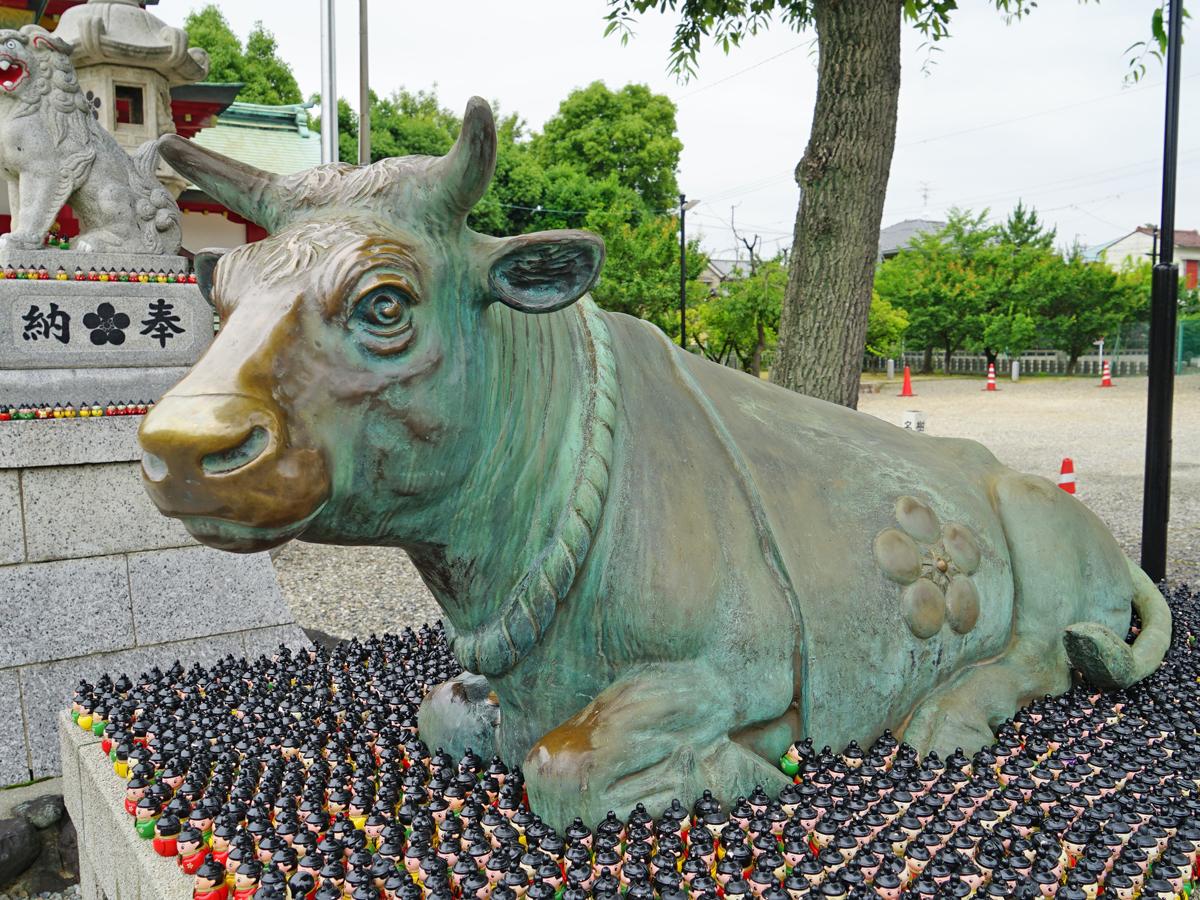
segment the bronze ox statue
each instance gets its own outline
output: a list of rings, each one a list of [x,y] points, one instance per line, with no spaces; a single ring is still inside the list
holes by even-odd
[[[212,347],[141,425],[145,484],[155,503],[205,544],[234,551],[259,551],[291,540],[396,546],[408,552],[444,612],[452,648],[467,672],[428,695],[419,714],[422,736],[431,747],[492,753],[524,766],[532,807],[554,826],[645,803],[652,811],[710,788],[724,801],[785,780],[776,763],[790,743],[804,736],[837,747],[892,731],[923,751],[978,747],[1028,699],[1068,689],[1074,668],[1098,687],[1125,686],[1153,672],[1167,649],[1172,621],[1164,599],[1088,509],[1046,480],[1010,471],[977,443],[911,433],[864,414],[798,395],[681,351],[647,322],[599,310],[586,295],[603,265],[603,242],[580,230],[490,238],[464,226],[494,172],[496,142],[491,110],[478,98],[469,103],[458,142],[445,157],[391,158],[362,168],[336,163],[286,177],[267,174],[170,135],[160,149],[173,166],[220,202],[271,232],[266,241],[196,257],[200,282],[223,324]],[[1131,606],[1143,620],[1139,638],[1126,645]]]

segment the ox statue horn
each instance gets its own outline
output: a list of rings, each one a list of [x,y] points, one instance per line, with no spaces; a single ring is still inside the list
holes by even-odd
[[[174,169],[198,185],[213,199],[272,233],[285,223],[290,208],[285,191],[281,190],[279,177],[202,147],[175,134],[166,134],[159,141],[159,153]]]
[[[439,184],[449,212],[461,223],[486,191],[494,173],[496,161],[496,136],[494,120],[491,108],[482,98],[474,97],[468,103],[459,137],[449,152],[434,164],[434,183]]]

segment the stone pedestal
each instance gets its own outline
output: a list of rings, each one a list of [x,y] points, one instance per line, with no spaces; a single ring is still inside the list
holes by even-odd
[[[0,422],[0,713],[0,786],[60,772],[54,721],[78,681],[126,671],[132,678],[153,666],[212,661],[226,654],[257,655],[285,642],[293,646],[308,644],[282,599],[268,554],[241,556],[202,548],[177,521],[162,516],[143,492],[136,435],[141,416]],[[111,284],[0,280],[0,404],[155,400],[186,371],[213,339],[211,311],[193,284]]]
[[[192,879],[182,874],[175,860],[161,858],[153,852],[150,841],[139,838],[123,806],[124,782],[116,776],[107,758],[100,750],[100,739],[78,728],[65,710],[59,710],[51,728],[57,723],[57,739],[61,748],[63,778],[62,787],[67,812],[78,833],[81,892],[84,900],[127,900],[189,900],[192,896]]]
[[[213,312],[194,284],[60,281],[50,280],[0,279],[0,403],[22,404],[145,401],[155,399],[180,379],[213,339]],[[135,261],[160,271],[182,271],[181,257],[113,257],[64,251],[0,253],[0,270],[12,265],[23,268],[45,265],[52,275],[57,266],[131,270]],[[70,257],[65,264],[55,260]]]

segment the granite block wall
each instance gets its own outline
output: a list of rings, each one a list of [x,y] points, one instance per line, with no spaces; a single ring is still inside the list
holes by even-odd
[[[175,661],[210,663],[225,655],[259,655],[285,643],[293,647],[309,645],[282,598],[268,554],[242,556],[211,550],[195,543],[178,522],[162,517],[141,489],[136,436],[139,417],[109,419],[0,423],[0,786],[61,772],[55,721],[80,679],[94,680],[105,673],[134,677],[156,665],[165,669]]]

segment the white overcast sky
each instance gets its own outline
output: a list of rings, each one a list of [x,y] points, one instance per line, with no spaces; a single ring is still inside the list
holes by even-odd
[[[906,27],[898,131],[883,224],[914,217],[941,218],[949,207],[989,208],[998,219],[1021,197],[1057,226],[1060,240],[1097,244],[1159,219],[1163,122],[1163,70],[1152,59],[1142,85],[1125,87],[1126,47],[1149,34],[1149,15],[1158,0],[1110,0],[1082,6],[1074,0],[1047,0],[1025,20],[1007,25],[989,0],[965,0],[952,21],[952,36],[931,57],[912,28]],[[726,54],[706,46],[697,79],[683,86],[665,71],[673,18],[647,13],[629,45],[603,35],[605,0],[439,0],[435,3],[370,0],[370,81],[376,92],[436,87],[440,101],[458,112],[475,93],[518,113],[537,130],[571,89],[601,78],[612,88],[635,80],[675,99],[683,151],[678,179],[687,196],[703,201],[688,217],[689,231],[702,234],[706,248],[720,257],[732,254],[731,205],[739,231],[761,235],[768,253],[789,241],[799,195],[791,174],[807,142],[816,85],[815,37],[777,26]],[[319,9],[317,0],[225,0],[219,4],[242,39],[258,18],[274,33],[306,96],[320,89]],[[1200,44],[1184,42],[1177,228],[1200,228]],[[337,0],[338,93],[358,104],[358,0]],[[204,0],[162,0],[153,12],[176,25]]]

